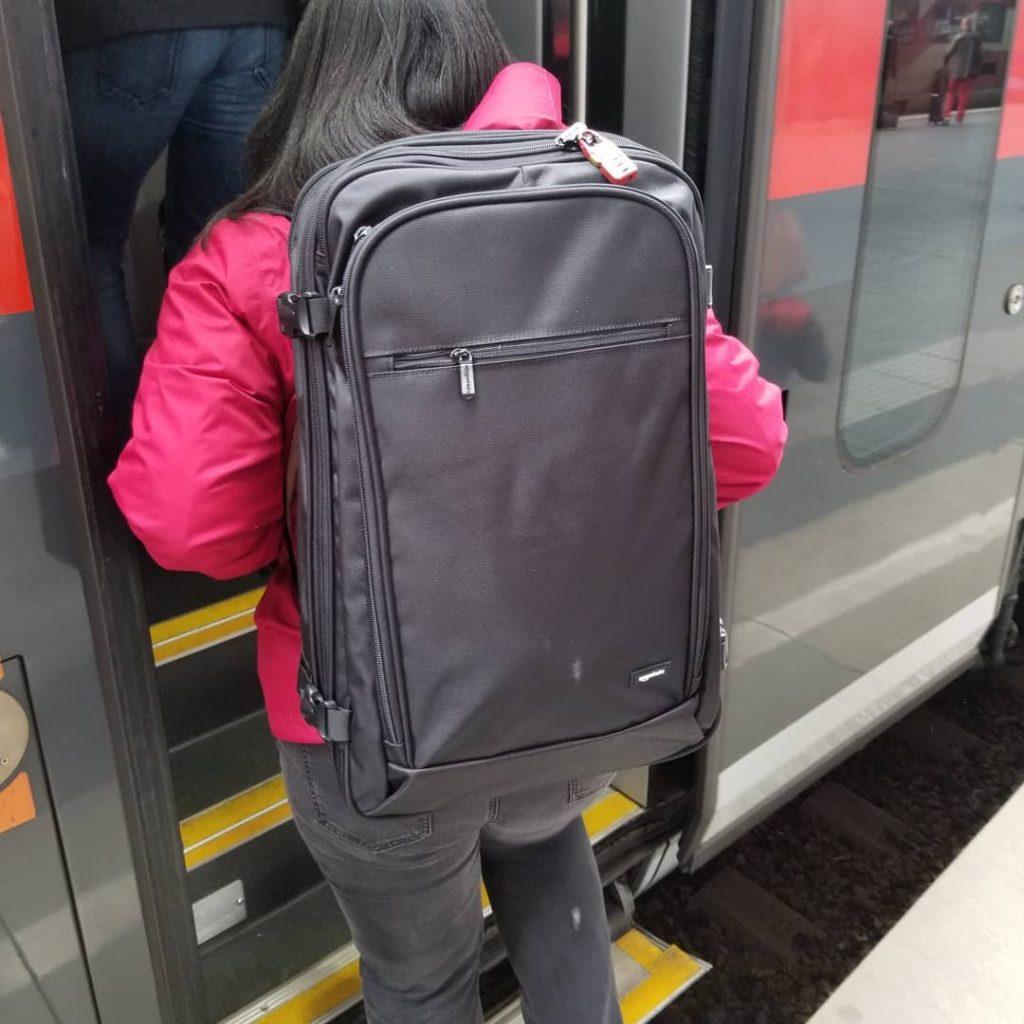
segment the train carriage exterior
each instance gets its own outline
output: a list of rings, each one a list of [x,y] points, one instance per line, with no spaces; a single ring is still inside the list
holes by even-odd
[[[716,310],[784,389],[791,440],[780,476],[769,490],[723,515],[723,570],[730,652],[722,726],[699,757],[623,773],[587,814],[624,958],[632,955],[654,981],[632,994],[627,1019],[650,1020],[670,986],[694,978],[700,966],[630,930],[631,897],[671,869],[697,867],[972,662],[1004,643],[1019,570],[1024,462],[1024,88],[1024,29],[1015,0],[768,0],[737,4],[710,0],[491,0],[516,55],[544,63],[562,79],[568,114],[652,144],[687,166],[704,191]],[[106,493],[105,474],[116,454],[95,304],[90,291],[52,0],[12,0],[0,7],[0,840],[0,1020],[16,1022],[275,1022],[347,1021],[359,1007],[358,959],[342,919],[292,825],[256,686],[252,615],[263,585],[259,576],[226,584],[161,573],[139,553]],[[963,127],[928,126],[927,93],[960,16],[974,16],[983,40],[983,67]],[[158,293],[152,256],[136,245],[130,255],[140,336]],[[146,185],[139,220],[151,216],[156,190]],[[500,946],[489,940],[485,961],[500,960]]]

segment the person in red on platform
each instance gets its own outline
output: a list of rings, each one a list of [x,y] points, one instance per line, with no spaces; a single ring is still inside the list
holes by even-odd
[[[473,1024],[482,1020],[477,980],[483,924],[479,890],[480,874],[523,992],[526,1019],[535,1024],[615,1024],[619,1021],[601,883],[579,811],[609,778],[585,779],[495,799],[471,800],[424,815],[366,818],[351,804],[332,749],[301,717],[297,687],[300,635],[295,586],[285,535],[284,482],[295,413],[292,346],[277,327],[276,296],[289,289],[288,216],[300,187],[318,168],[394,138],[441,129],[562,129],[559,82],[538,66],[512,62],[481,0],[312,0],[296,35],[289,64],[250,141],[251,189],[221,215],[170,276],[155,341],[145,362],[134,410],[132,434],[109,483],[132,529],[161,566],[229,579],[277,564],[257,613],[258,670],[297,826],[344,910],[360,955],[366,1011],[370,1023]],[[708,313],[706,347],[711,442],[720,506],[740,500],[768,484],[779,464],[786,437],[779,390],[759,376],[757,360]]]
[[[974,81],[979,77],[981,69],[982,43],[979,34],[975,31],[971,17],[964,17],[961,21],[959,31],[950,44],[944,58],[944,65],[949,77],[943,112],[943,123],[949,125],[954,104],[957,110],[957,124],[962,124],[969,104]]]

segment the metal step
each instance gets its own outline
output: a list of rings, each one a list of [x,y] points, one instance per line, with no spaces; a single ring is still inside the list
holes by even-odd
[[[612,957],[618,995],[624,1024],[645,1024],[653,1019],[710,969],[710,965],[658,939],[639,928],[632,928],[613,943]],[[351,944],[323,959],[278,989],[223,1020],[220,1024],[317,1024],[335,1019],[358,1005],[361,1000],[358,955]],[[523,1024],[520,1000],[516,1000],[487,1017],[487,1024]]]
[[[612,944],[612,957],[617,991],[624,1024],[646,1024],[669,1005],[710,969],[710,965],[689,955],[673,945],[666,944],[639,928],[632,928]],[[487,1019],[487,1024],[524,1024],[519,999]]]
[[[172,750],[255,712],[262,712],[263,704],[257,673],[255,644],[251,636],[239,636],[198,651],[185,658],[164,663],[156,669],[156,678],[167,743]]]
[[[261,709],[262,703],[256,668],[256,647],[252,637],[254,609],[264,591],[256,588],[157,623],[150,630],[165,731],[169,745],[172,749]]]
[[[293,825],[281,776],[277,776],[181,822],[182,845],[193,903],[236,883],[240,883],[245,899],[247,918],[265,912],[276,904],[292,898],[320,880],[319,872]],[[585,825],[594,845],[639,816],[642,808],[616,790],[608,789],[584,814]],[[484,914],[490,913],[488,896],[482,889]]]
[[[145,606],[149,622],[159,622],[187,612],[206,603],[220,601],[261,586],[266,582],[265,573],[258,573],[250,576],[228,580],[216,580],[196,573],[172,572],[160,568],[140,547],[139,561]]]
[[[250,920],[271,912],[322,881],[321,873],[293,824],[289,822],[222,856],[212,858],[188,872],[187,883],[193,908],[201,899],[210,901],[202,907],[203,934],[199,941],[206,941],[236,925],[243,919]]]
[[[210,1018],[295,1024],[298,1020],[310,1024],[323,1018],[323,1012],[313,1012],[314,1007],[342,1008],[349,1000],[342,986],[353,973],[358,979],[357,966],[345,970],[337,955],[346,949],[350,958],[355,956],[346,922],[325,882],[321,882],[290,902],[200,947]],[[246,1006],[245,1016],[239,1016],[235,1009],[240,1005]]]
[[[327,1020],[359,1001],[361,988],[352,989],[352,977],[358,978],[357,954],[348,942],[341,942],[325,952],[322,959],[307,961],[310,965],[281,983],[260,989],[247,1005],[225,1018],[223,1024],[249,1024],[254,1021],[287,1021],[291,1024],[311,1024],[322,1019]],[[598,843],[642,814],[642,807],[610,787],[582,815],[592,842]],[[262,940],[279,926],[274,915],[269,915],[244,926],[237,926],[216,942],[225,948],[236,947],[240,958],[248,960],[249,954],[244,945],[254,927]],[[325,917],[325,907],[304,894],[295,901],[308,907],[311,914],[318,918]],[[309,891],[319,893],[317,899],[330,902],[332,912],[337,912],[333,898],[323,885]],[[214,862],[225,853],[206,850],[200,863]],[[486,892],[481,885],[482,913],[490,915],[490,907]],[[274,802],[274,788],[269,785],[263,797],[268,806]],[[287,933],[278,932],[277,939],[283,946],[289,944]],[[283,920],[294,927],[295,919],[291,915]],[[309,1016],[311,1006],[321,1016]],[[190,831],[189,838],[194,841],[198,835]],[[252,813],[254,803],[246,808]]]
[[[217,729],[171,749],[170,758],[172,779],[179,818],[187,818],[247,790],[272,777],[279,769],[277,744],[269,730],[265,712],[260,708]]]
[[[359,1002],[358,961],[339,910],[294,827],[277,764],[276,748],[259,703],[253,637],[253,612],[263,590],[251,586],[207,606],[178,614],[153,625],[151,635],[171,747],[170,756],[190,891],[204,940],[200,947],[212,1016],[236,1024],[252,1021],[314,1022],[331,1018]],[[595,845],[643,813],[640,805],[610,788],[583,814],[587,830]],[[481,886],[482,912],[491,913],[487,895]],[[163,608],[175,607],[165,598]]]

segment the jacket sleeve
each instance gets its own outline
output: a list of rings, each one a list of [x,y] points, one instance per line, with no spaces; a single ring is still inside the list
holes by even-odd
[[[709,429],[719,508],[748,497],[766,486],[774,476],[780,464],[787,437],[787,427],[783,417],[781,393],[778,387],[760,376],[758,360],[739,340],[726,334],[712,312],[708,312],[705,348],[705,364],[709,409]]]
[[[194,571],[218,578],[241,576],[265,566],[277,557],[282,539],[285,413],[288,393],[281,365],[260,337],[266,335],[246,312],[267,304],[260,268],[239,224],[221,222],[204,245],[197,245],[172,272],[159,317],[157,336],[145,360],[133,414],[131,438],[108,482],[132,529],[158,564],[168,569]]]

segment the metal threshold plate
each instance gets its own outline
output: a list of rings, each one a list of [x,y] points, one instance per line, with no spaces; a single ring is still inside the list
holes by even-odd
[[[612,945],[612,957],[618,995],[624,1024],[646,1024],[709,970],[711,966],[687,954],[675,946],[665,944],[637,927],[625,934]],[[522,1012],[518,999],[488,1019],[487,1024],[523,1024]]]

